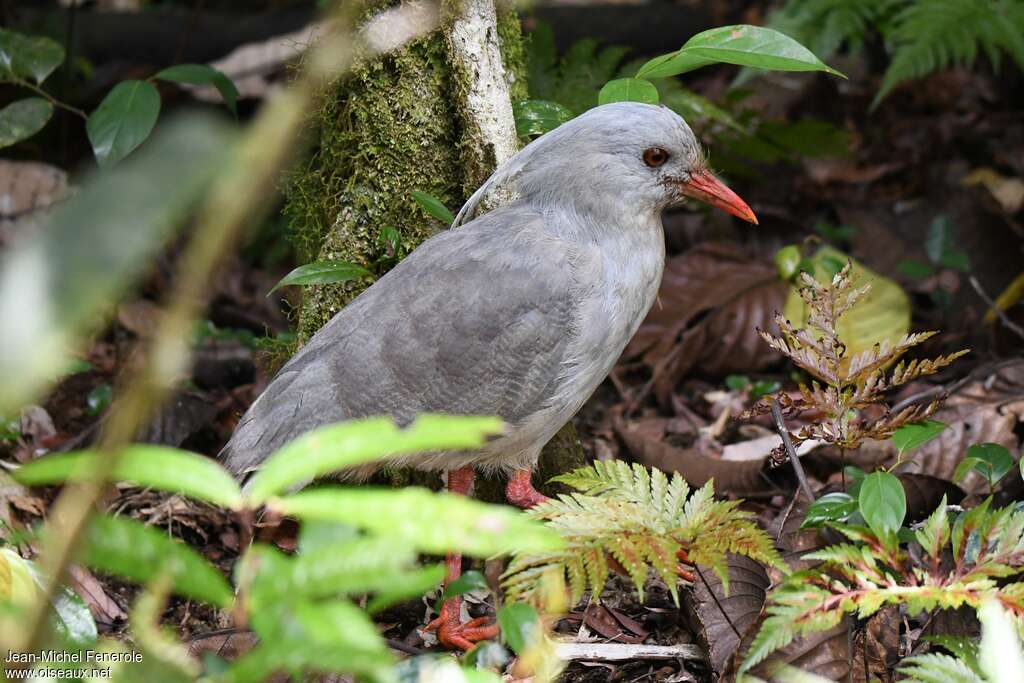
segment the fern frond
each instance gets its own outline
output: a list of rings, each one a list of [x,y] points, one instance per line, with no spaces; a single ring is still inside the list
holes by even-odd
[[[985,683],[984,679],[974,672],[960,659],[944,654],[930,653],[906,657],[900,664],[898,671],[908,677],[906,680],[912,683]]]
[[[740,554],[781,569],[786,569],[769,537],[752,522],[752,514],[738,509],[739,501],[715,501],[711,481],[690,495],[690,488],[678,473],[668,477],[663,472],[620,461],[599,461],[554,479],[578,490],[550,500],[528,511],[533,518],[542,519],[567,542],[559,551],[515,556],[501,579],[508,598],[544,606],[544,592],[541,583],[549,572],[559,572],[574,604],[588,589],[598,597],[608,578],[610,557],[627,573],[642,598],[648,573],[652,569],[666,583],[678,605],[677,585],[680,552],[685,550],[692,562],[711,565],[727,586],[726,553]]]
[[[920,0],[911,3],[894,18],[894,26],[887,38],[892,58],[872,107],[876,106],[901,82],[918,78],[955,65],[972,67],[980,51],[985,54],[994,67],[998,67],[1002,53],[1008,54],[1024,70],[1024,39],[1020,31],[1021,0]]]

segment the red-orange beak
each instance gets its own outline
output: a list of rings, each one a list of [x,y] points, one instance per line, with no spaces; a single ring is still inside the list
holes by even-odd
[[[693,173],[688,182],[681,184],[681,191],[684,195],[723,210],[750,223],[757,225],[758,221],[754,213],[746,203],[708,170],[701,170]]]

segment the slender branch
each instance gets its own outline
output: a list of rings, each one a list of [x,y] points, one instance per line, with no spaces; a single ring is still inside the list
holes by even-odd
[[[16,78],[12,81],[14,84],[28,89],[47,100],[53,105],[75,114],[84,120],[88,120],[88,115],[85,111],[61,101],[40,87],[28,81]]]
[[[293,86],[270,99],[259,113],[210,192],[197,217],[193,239],[182,259],[182,280],[158,329],[149,353],[150,362],[129,382],[100,437],[101,457],[82,485],[66,487],[51,509],[52,531],[46,535],[39,563],[44,579],[43,595],[32,606],[25,618],[26,629],[17,649],[30,652],[39,648],[46,634],[49,605],[85,532],[117,463],[120,449],[133,438],[138,426],[167,394],[187,357],[188,330],[204,304],[209,281],[223,255],[237,242],[239,233],[268,208],[281,169],[285,167],[295,151],[295,135],[316,98],[322,82],[348,71],[355,59],[368,51],[363,34],[354,32],[352,11],[344,2],[337,13],[337,34],[320,42],[307,60],[307,68]],[[411,24],[404,15],[395,17],[409,25],[403,27],[409,38],[419,35],[424,28]]]
[[[815,498],[790,437],[790,434],[785,424],[778,401],[771,401],[771,410],[776,428],[779,433],[795,472],[801,489],[808,497],[809,501],[813,502]]]

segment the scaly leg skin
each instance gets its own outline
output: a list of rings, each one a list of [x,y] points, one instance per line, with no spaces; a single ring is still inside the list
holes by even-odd
[[[515,472],[509,479],[506,489],[506,497],[509,502],[521,508],[527,509],[550,499],[536,490],[531,483],[531,470],[523,469]]]
[[[476,642],[496,638],[499,632],[497,625],[492,623],[489,617],[475,618],[464,624],[460,620],[462,597],[451,597],[443,603],[439,617],[428,624],[423,630],[427,631],[438,630],[438,641],[448,649],[470,650]],[[448,490],[462,495],[469,495],[474,479],[474,470],[471,466],[448,471]],[[446,571],[445,586],[449,585],[461,575],[462,555],[455,553],[449,553],[446,558]]]

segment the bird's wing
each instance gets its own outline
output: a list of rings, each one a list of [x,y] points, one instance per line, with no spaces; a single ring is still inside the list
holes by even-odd
[[[427,241],[329,321],[281,371],[240,422],[222,457],[235,473],[256,468],[270,453],[301,434],[323,424],[370,415],[390,415],[403,424],[422,411],[455,414],[498,415],[513,426],[545,406],[555,393],[565,367],[567,347],[574,334],[573,271],[570,253],[562,242],[546,233],[536,215],[512,207],[488,214],[456,230],[444,231]]]

